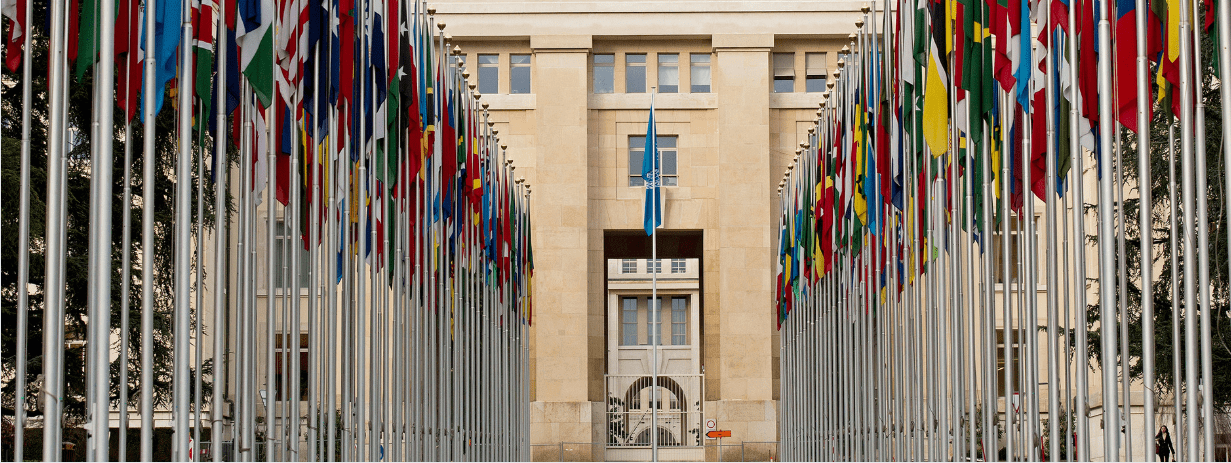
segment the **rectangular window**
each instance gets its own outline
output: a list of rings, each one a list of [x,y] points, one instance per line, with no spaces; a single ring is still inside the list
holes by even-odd
[[[1007,281],[1011,284],[1019,283],[1019,267],[1022,261],[1022,250],[1020,246],[1023,244],[1022,235],[1025,230],[1021,228],[1023,224],[1016,218],[1011,218],[1008,224],[1009,228],[1009,246],[1007,254],[1003,247],[1003,234],[999,226],[994,226],[991,236],[991,243],[993,268],[996,283],[1004,284],[1006,279],[1003,266],[1007,258],[1009,265]]]
[[[826,78],[827,74],[826,57],[825,53],[808,53],[805,55],[806,79],[806,92],[813,93],[824,92],[826,85]]]
[[[614,92],[614,54],[595,54],[593,57],[593,92],[597,94],[605,94]]]
[[[510,93],[515,94],[526,94],[531,93],[531,70],[530,66],[531,60],[531,55],[527,54],[512,54],[510,57]]]
[[[1006,388],[1004,375],[1005,371],[1005,352],[1004,331],[1002,327],[995,330],[997,342],[995,354],[996,360],[996,378],[998,396],[1005,397],[1007,392]],[[1017,330],[1010,330],[1010,337],[1013,341],[1009,347],[1009,357],[1016,365],[1019,360],[1019,353],[1020,347]],[[1015,366],[1014,377],[1015,380],[1021,380],[1021,372]]]
[[[478,75],[478,91],[482,94],[494,94],[498,93],[499,85],[499,55],[493,54],[480,54],[478,57],[479,70]]]
[[[685,273],[686,268],[685,259],[671,259],[671,274],[681,274]]]
[[[662,259],[646,259],[646,272],[649,273],[662,274]]]
[[[626,67],[625,71],[626,83],[625,93],[646,93],[646,54],[626,54]]]
[[[789,93],[794,92],[794,80],[795,76],[794,65],[794,53],[773,53],[774,93]]]
[[[658,345],[662,345],[662,334],[661,330],[662,320],[662,298],[660,297],[654,300],[654,306],[647,305],[647,309],[649,313],[647,317],[647,338],[653,339]],[[648,304],[653,299],[646,298]]]
[[[638,345],[638,309],[637,305],[638,299],[631,297],[624,297],[622,300],[622,330],[621,345]]]
[[[711,59],[711,54],[690,54],[690,93],[709,93],[711,90],[711,69],[710,65]]]
[[[637,261],[634,259],[622,259],[621,264],[621,274],[631,274],[637,272]]]
[[[677,160],[678,149],[677,144],[678,140],[677,136],[657,136],[657,142],[660,159],[662,186],[678,186]],[[642,177],[642,166],[645,150],[645,136],[629,136],[629,186],[635,187],[646,186]]]
[[[671,322],[672,340],[671,344],[677,346],[682,346],[687,345],[686,327],[687,321],[687,299],[682,297],[676,297],[671,299],[672,303]]]
[[[679,81],[679,54],[658,54],[658,93],[678,93]]]
[[[275,237],[272,263],[274,266],[275,288],[288,290],[291,286],[291,281],[287,276],[292,271],[292,265],[289,252],[299,252],[298,273],[299,288],[307,288],[309,284],[310,269],[311,265],[310,252],[304,249],[303,242],[290,231],[284,221],[280,220],[275,223]]]
[[[298,370],[299,380],[299,401],[307,400],[310,383],[308,376],[309,355],[308,346],[308,336],[300,333],[299,358],[297,365],[294,356],[294,347],[290,346],[290,335],[280,334],[275,339],[275,361],[274,396],[277,401],[285,400],[283,395],[284,381],[288,388],[291,379],[288,375],[284,359],[285,354],[289,352],[291,354],[289,358],[292,365],[291,371]]]

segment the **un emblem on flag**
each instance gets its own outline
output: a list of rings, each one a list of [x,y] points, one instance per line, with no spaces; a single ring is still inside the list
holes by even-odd
[[[661,182],[659,169],[654,169],[643,175],[645,182],[647,188],[656,188],[660,187],[660,182]]]

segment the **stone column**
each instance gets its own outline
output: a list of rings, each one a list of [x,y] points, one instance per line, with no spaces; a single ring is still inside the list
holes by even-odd
[[[588,398],[588,321],[589,281],[577,271],[588,267],[588,99],[587,64],[592,42],[590,35],[545,35],[531,37],[531,47],[535,55],[534,76],[537,104],[533,114],[537,145],[533,214],[536,264],[535,305],[533,340],[535,362],[532,367],[531,439],[533,443],[591,442],[591,407]]]
[[[706,372],[715,377],[710,383],[717,391],[717,404],[706,414],[718,419],[721,428],[730,430],[735,441],[772,441],[777,439],[775,406],[773,400],[773,363],[771,336],[773,332],[771,269],[773,253],[771,247],[772,220],[769,119],[770,51],[774,44],[774,34],[720,34],[712,37],[715,57],[713,89],[718,98],[719,182],[716,238],[708,241],[717,248],[717,280],[706,284],[721,288],[716,301],[706,301],[718,318],[717,367]]]

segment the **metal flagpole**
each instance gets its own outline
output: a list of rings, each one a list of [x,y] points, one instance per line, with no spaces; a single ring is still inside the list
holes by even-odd
[[[145,52],[143,98],[144,144],[142,210],[142,297],[141,380],[141,461],[151,461],[153,457],[153,316],[154,209],[155,155],[154,151],[155,127],[154,90],[155,72],[158,65],[155,51],[155,2],[147,0],[145,7]],[[64,18],[53,16],[53,31]],[[48,440],[44,444],[44,456],[49,453],[48,445],[53,443]],[[53,66],[53,78],[57,66]]]
[[[1120,314],[1120,354],[1123,364],[1121,371],[1121,392],[1123,399],[1123,433],[1125,458],[1130,459],[1132,455],[1132,435],[1131,392],[1128,343],[1129,339],[1127,303],[1127,271],[1123,256],[1126,256],[1125,237],[1127,230],[1127,217],[1124,212],[1123,199],[1123,188],[1116,188],[1115,208],[1113,212],[1118,232],[1115,236],[1116,240],[1117,272],[1118,307]],[[1114,185],[1124,185],[1123,176],[1120,131],[1119,127],[1113,124],[1115,129],[1114,162]]]
[[[222,270],[227,268],[226,255],[230,237],[227,232],[227,214],[218,211],[227,204],[228,172],[230,165],[227,153],[226,114],[226,92],[221,90],[217,92],[215,104],[216,108],[215,157],[214,173],[215,177],[215,239],[214,270],[216,274],[213,305],[214,316],[213,327],[214,390],[210,410],[211,438],[212,444],[210,450],[214,462],[220,462],[222,458],[221,445],[223,421],[223,396],[228,392],[219,386],[219,378],[226,378],[223,358],[225,354],[226,328],[225,322],[229,309],[226,297],[227,289],[227,274]],[[226,20],[218,20],[217,36],[220,43],[217,49],[217,84],[219,89],[226,89],[228,47],[226,43]]]
[[[1208,214],[1206,139],[1204,97],[1193,98],[1195,105],[1192,115],[1195,119],[1195,189],[1202,194],[1196,194],[1196,208],[1197,252],[1193,255],[1197,257],[1200,304],[1200,329],[1201,395],[1201,417],[1203,424],[1204,458],[1213,459],[1215,454],[1213,400],[1213,387],[1211,323],[1211,290],[1209,271],[1210,252],[1209,239],[1210,234]],[[1203,75],[1207,67],[1203,67],[1201,52],[1201,34],[1199,28],[1194,27],[1192,38],[1194,47],[1192,55],[1194,75],[1195,92],[1204,92],[1205,87]],[[1192,18],[1196,18],[1201,11],[1196,3],[1191,3]],[[1186,221],[1188,231],[1193,229],[1192,221]],[[1194,97],[1195,93],[1188,93],[1187,97]],[[1181,43],[1189,43],[1184,38]],[[1211,14],[1207,9],[1204,14]],[[1197,440],[1190,438],[1193,443]]]
[[[193,360],[195,368],[192,378],[193,406],[192,443],[189,456],[194,459],[202,453],[195,450],[202,445],[201,435],[202,421],[201,413],[202,405],[202,372],[204,345],[203,345],[204,269],[205,254],[204,247],[204,210],[205,192],[204,185],[205,177],[204,158],[207,151],[203,134],[209,129],[203,106],[197,115],[201,132],[199,152],[197,157],[196,196],[196,254],[195,283],[194,337],[195,341]],[[210,95],[200,95],[203,103]],[[216,242],[214,247],[224,247]],[[220,201],[214,204],[225,204]]]
[[[1109,431],[1104,433],[1104,454],[1108,459],[1117,454],[1117,432],[1120,426],[1119,401],[1114,392],[1117,388],[1116,381],[1116,360],[1115,304],[1116,298],[1114,283],[1115,279],[1115,256],[1111,241],[1114,237],[1113,222],[1113,192],[1112,139],[1114,127],[1110,98],[1102,98],[1099,102],[1099,112],[1103,116],[1100,121],[1100,149],[1104,156],[1099,165],[1099,235],[1103,238],[1098,241],[1100,259],[1099,300],[1102,340],[1104,429]],[[1098,85],[1100,94],[1111,95],[1111,58],[1108,53],[1099,57]],[[1104,18],[1099,22],[1099,37],[1101,49],[1111,50],[1110,25],[1108,19]]]
[[[265,197],[266,279],[266,318],[265,322],[266,334],[265,344],[266,364],[265,401],[266,423],[266,461],[271,462],[277,459],[272,442],[284,443],[276,431],[278,423],[278,410],[282,400],[286,400],[286,395],[279,393],[280,388],[275,384],[277,360],[275,351],[279,347],[286,348],[285,334],[277,331],[276,305],[286,283],[287,276],[282,266],[286,256],[284,248],[277,233],[287,234],[285,222],[277,223],[277,174],[276,147],[281,138],[274,138],[277,114],[277,109],[266,108],[267,152],[265,153],[267,178],[264,190],[261,194]],[[283,253],[275,253],[278,249],[283,249]],[[283,359],[282,367],[286,369],[286,363]],[[281,275],[280,282],[277,275]]]
[[[1055,130],[1056,118],[1054,102],[1056,97],[1053,75],[1056,71],[1053,50],[1059,46],[1053,32],[1046,32],[1050,37],[1049,46],[1043,48],[1045,66],[1044,81],[1046,103],[1043,108],[1034,108],[1046,112],[1045,204],[1047,269],[1047,355],[1046,360],[1047,372],[1048,424],[1049,446],[1047,454],[1049,458],[1058,458],[1061,439],[1059,419],[1060,415],[1058,353],[1059,347],[1057,343],[1058,293],[1057,255],[1058,251],[1056,219],[1056,203],[1060,200],[1057,194],[1056,137]],[[1050,15],[1044,15],[1043,31],[1049,31],[1047,24]]]
[[[22,63],[22,107],[27,109],[22,111],[19,206],[18,269],[17,337],[14,418],[14,461],[24,461],[26,407],[29,402],[27,386],[29,319],[29,291],[30,241],[29,236],[30,210],[31,154],[32,74],[32,18],[33,8],[27,7],[24,16],[24,39]],[[125,404],[127,384],[124,380],[121,398],[121,410],[126,410]],[[122,342],[121,356],[126,354],[127,342]],[[121,428],[127,430],[126,413]],[[127,259],[129,248],[126,244],[124,252]],[[126,176],[131,173],[126,162]],[[125,289],[125,304],[129,300]],[[122,333],[127,334],[126,322]],[[126,209],[126,218],[131,214]],[[122,461],[125,452],[120,452]],[[127,372],[126,363],[122,371]],[[127,284],[129,278],[123,278]]]
[[[1139,224],[1141,300],[1142,345],[1144,412],[1144,447],[1147,462],[1153,462],[1156,454],[1150,450],[1151,434],[1155,431],[1154,399],[1155,389],[1155,352],[1153,292],[1153,231],[1152,198],[1153,178],[1151,174],[1151,128],[1148,105],[1151,92],[1147,82],[1148,62],[1146,56],[1147,0],[1136,0],[1134,9],[1141,14],[1135,14],[1136,63],[1135,61],[1137,141],[1138,158]]]
[[[66,30],[65,3],[57,1],[51,3],[50,66],[48,81],[50,128],[48,132],[46,248],[46,267],[45,286],[48,290],[46,294],[43,338],[44,404],[44,429],[43,454],[50,461],[61,461],[62,411],[64,348],[64,268],[63,257],[65,252],[61,229],[64,223],[64,210],[61,206],[65,194],[64,181],[64,128],[65,41],[59,40]]]
[[[1083,185],[1084,172],[1080,138],[1080,125],[1078,81],[1076,46],[1068,46],[1068,52],[1070,87],[1070,143],[1071,172],[1075,172],[1073,182],[1073,237],[1072,244],[1076,274],[1072,281],[1079,282],[1086,282],[1085,246]],[[1088,395],[1089,373],[1089,362],[1087,336],[1086,287],[1083,283],[1075,288],[1076,301],[1074,305],[1077,318],[1075,323],[1077,356],[1077,392],[1076,408],[1078,412],[1077,425],[1077,458],[1089,460],[1090,455]],[[1076,15],[1070,14],[1068,18],[1070,31],[1076,30]]]
[[[1199,258],[1201,251],[1196,249],[1194,204],[1196,195],[1194,185],[1193,121],[1192,44],[1189,38],[1190,19],[1189,2],[1182,1],[1180,5],[1181,14],[1180,25],[1180,96],[1181,100],[1180,137],[1182,159],[1183,229],[1183,249],[1185,258]],[[1185,317],[1185,371],[1187,388],[1188,424],[1189,436],[1185,460],[1198,460],[1198,416],[1193,410],[1197,403],[1197,353],[1195,316],[1196,312],[1196,272],[1193,265],[1183,265],[1183,282]]]
[[[191,240],[191,193],[190,186],[192,174],[191,165],[192,158],[191,139],[192,54],[188,53],[187,46],[191,43],[192,31],[191,14],[181,14],[181,44],[179,81],[182,86],[179,92],[179,121],[178,125],[179,151],[176,161],[176,214],[174,232],[179,245],[175,246],[175,281],[174,352],[175,374],[173,382],[174,410],[174,459],[188,460],[189,363],[188,354],[190,335],[190,296],[191,284],[189,267],[191,259],[191,249],[188,244]],[[184,0],[183,12],[191,12],[189,0]]]
[[[89,262],[90,266],[89,309],[90,318],[88,339],[90,411],[90,459],[108,460],[110,391],[110,345],[112,245],[113,152],[114,128],[113,119],[114,101],[111,97],[114,87],[114,40],[99,40],[101,58],[95,66],[94,140],[91,182]],[[115,2],[103,1],[98,4],[100,18],[114,18]],[[99,37],[114,37],[115,22],[104,19],[100,24]]]
[[[1231,75],[1231,45],[1227,44],[1231,37],[1231,10],[1225,8],[1217,8],[1217,16],[1216,20],[1219,40],[1217,44],[1217,48],[1220,76],[1226,76]],[[1231,86],[1220,84],[1222,127],[1231,127]],[[1224,201],[1231,201],[1231,143],[1223,143],[1225,189],[1223,193],[1227,195]],[[1208,318],[1203,318],[1203,340],[1207,349],[1203,354],[1203,375],[1211,377],[1212,371],[1207,368],[1209,357],[1204,355],[1211,347],[1210,340],[1207,335],[1209,327]],[[1208,446],[1214,445],[1212,440],[1208,434],[1206,438],[1208,456],[1214,455]],[[1208,414],[1211,409],[1205,408],[1207,423],[1212,423],[1212,417]],[[1206,404],[1212,403],[1211,398],[1206,396]],[[1231,241],[1228,241],[1228,249],[1231,253]],[[1202,208],[1202,214],[1206,213],[1206,209]],[[1231,215],[1227,222],[1231,225]],[[1178,346],[1173,343],[1173,350]],[[1212,387],[1206,389],[1212,392]]]
[[[652,267],[652,295],[649,301],[650,317],[650,339],[653,346],[651,359],[652,375],[652,386],[650,399],[652,404],[651,443],[652,452],[651,461],[655,462],[659,461],[658,449],[658,416],[659,388],[658,365],[660,318],[657,291],[657,274],[660,269],[657,256],[657,233],[659,212],[660,177],[658,151],[656,136],[656,130],[652,127],[646,137],[654,137],[646,143],[653,147],[654,153],[643,153],[654,157],[653,165],[655,170],[646,185],[647,189],[653,189],[655,193],[649,196],[655,204],[650,205],[652,212],[651,221],[652,255],[650,263]],[[650,118],[653,119],[653,106],[656,87],[651,87],[651,103]]]

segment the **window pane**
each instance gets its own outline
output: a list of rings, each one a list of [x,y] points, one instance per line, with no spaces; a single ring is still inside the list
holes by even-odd
[[[630,54],[626,56],[626,93],[646,93],[646,71],[645,67],[646,55],[642,54]]]
[[[628,174],[631,176],[641,176],[642,172],[642,165],[643,163],[644,149],[630,149],[629,160],[629,167]]]
[[[661,298],[656,299],[653,305],[647,305],[649,313],[647,317],[647,335],[654,340],[654,344],[661,344],[662,334],[661,330],[662,314]],[[652,301],[647,298],[647,304]]]
[[[656,139],[658,145],[660,149],[667,148],[677,148],[677,136],[658,136]]]
[[[531,81],[531,71],[530,64],[531,58],[529,54],[515,54],[510,56],[511,69],[510,70],[510,93],[517,94],[523,94],[530,93]]]
[[[594,65],[593,88],[594,93],[614,93],[614,54],[600,54],[594,56]]]
[[[711,56],[708,54],[690,54],[691,65],[690,76],[690,92],[695,93],[709,93],[711,90],[711,73],[710,64]]]
[[[623,259],[621,273],[627,274],[636,273],[636,260],[632,259]]]
[[[793,78],[789,77],[783,78],[775,77],[774,84],[774,93],[790,93],[794,91],[794,82]]]
[[[658,54],[658,93],[677,93],[679,80],[678,54]]]
[[[637,310],[637,298],[623,298],[622,338],[621,345],[638,345]]]
[[[483,94],[494,94],[498,93],[499,72],[498,62],[499,64],[499,55],[491,54],[479,54],[479,74],[478,91]]]
[[[662,175],[667,176],[672,176],[677,175],[676,154],[677,154],[676,150],[664,150],[660,149],[660,159],[662,171]]]
[[[671,273],[676,274],[680,274],[685,273],[686,269],[685,260],[683,259],[672,259],[672,269]]]
[[[826,83],[826,78],[823,76],[815,76],[809,75],[806,81],[806,92],[813,93],[817,93],[825,91]]]

